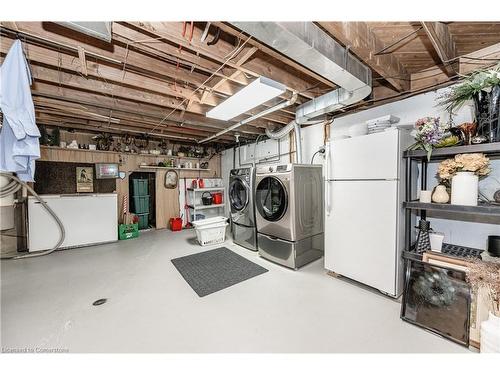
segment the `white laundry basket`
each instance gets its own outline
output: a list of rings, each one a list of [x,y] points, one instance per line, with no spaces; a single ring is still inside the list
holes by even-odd
[[[197,239],[201,246],[205,246],[219,244],[225,242],[225,234],[227,225],[228,225],[226,217],[219,216],[217,217],[193,221],[192,223],[196,232]]]

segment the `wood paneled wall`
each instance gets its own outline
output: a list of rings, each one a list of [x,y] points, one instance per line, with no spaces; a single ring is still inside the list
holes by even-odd
[[[157,229],[167,228],[169,219],[179,215],[179,189],[168,189],[164,187],[164,180],[167,169],[146,169],[140,168],[140,164],[155,165],[159,162],[171,158],[163,155],[158,156],[152,155],[145,155],[92,150],[64,149],[56,147],[41,146],[41,160],[46,161],[50,161],[80,163],[118,163],[120,166],[120,171],[126,172],[126,177],[122,180],[117,178],[116,185],[116,189],[118,196],[118,219],[120,222],[123,214],[122,206],[123,198],[129,195],[129,175],[135,171],[154,171],[156,174],[156,225]],[[198,171],[178,170],[179,178],[221,178],[221,164],[219,155],[215,155],[209,161],[209,168],[205,171]]]

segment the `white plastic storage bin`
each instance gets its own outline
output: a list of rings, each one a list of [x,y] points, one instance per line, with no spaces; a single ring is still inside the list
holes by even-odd
[[[219,244],[225,242],[225,234],[227,225],[228,225],[226,217],[219,216],[217,217],[193,221],[192,223],[196,232],[197,239],[201,246],[205,246]]]

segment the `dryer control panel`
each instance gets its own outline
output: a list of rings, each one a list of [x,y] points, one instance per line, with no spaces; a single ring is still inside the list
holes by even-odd
[[[279,173],[290,172],[292,169],[293,165],[291,164],[274,164],[270,165],[265,165],[257,166],[256,173],[258,174]]]

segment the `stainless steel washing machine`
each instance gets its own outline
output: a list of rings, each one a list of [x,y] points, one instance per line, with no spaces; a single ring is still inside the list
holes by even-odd
[[[252,166],[247,168],[233,169],[230,173],[229,189],[228,191],[231,210],[231,215],[233,242],[254,251],[257,251],[257,237],[255,215],[254,197],[255,185],[255,170]]]
[[[256,185],[255,200],[258,249],[261,256],[280,264],[296,269],[314,260],[322,257],[324,253],[324,225],[323,221],[324,199],[322,171],[322,167],[315,165],[293,164],[284,164],[282,165],[264,165],[256,167]]]

